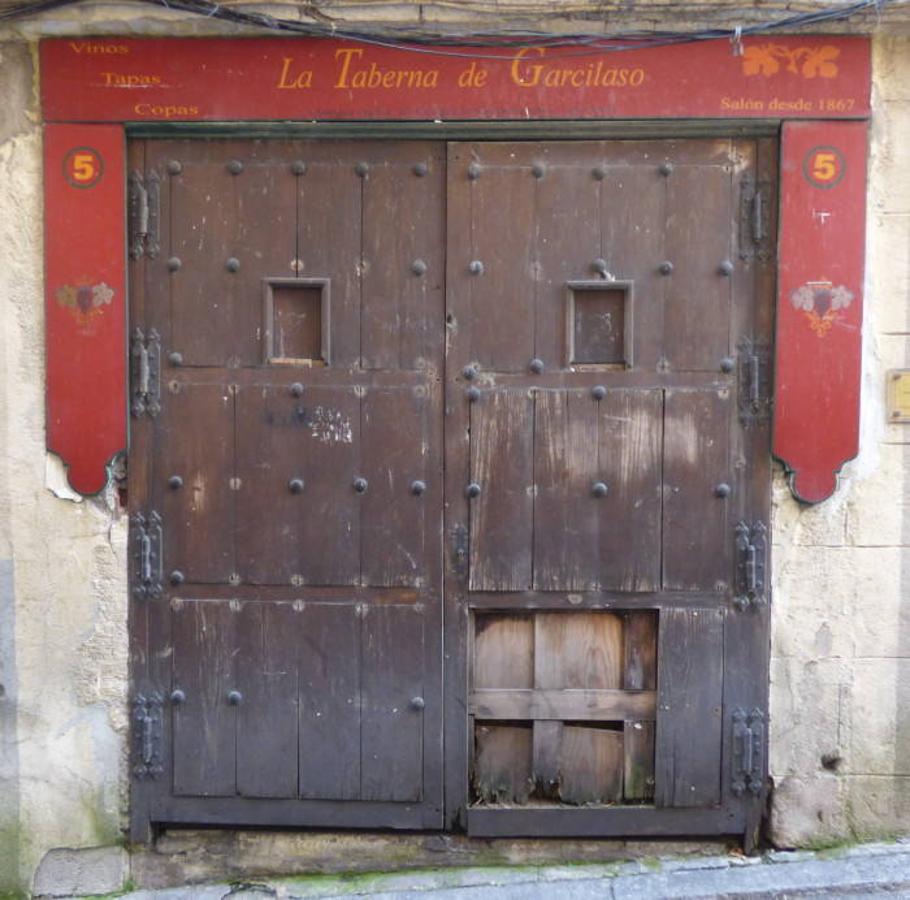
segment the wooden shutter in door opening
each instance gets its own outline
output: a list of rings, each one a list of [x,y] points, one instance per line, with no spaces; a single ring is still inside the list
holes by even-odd
[[[147,367],[135,386],[156,390],[155,403],[139,402],[133,416],[129,491],[132,525],[132,629],[137,740],[155,749],[134,771],[133,816],[136,835],[153,822],[438,828],[442,820],[441,587],[444,147],[425,143],[180,140],[131,144],[131,167],[150,198],[155,234],[131,261],[133,356]]]
[[[447,670],[447,776],[451,821],[466,822],[472,834],[739,834],[754,827],[761,802],[748,791],[741,797],[735,763],[743,759],[739,709],[750,719],[751,786],[760,790],[764,740],[755,713],[766,709],[767,610],[753,599],[741,610],[736,525],[767,523],[769,489],[768,425],[741,374],[767,370],[759,356],[770,337],[773,148],[763,141],[705,141],[452,144],[448,154],[447,359],[448,658],[459,668]]]

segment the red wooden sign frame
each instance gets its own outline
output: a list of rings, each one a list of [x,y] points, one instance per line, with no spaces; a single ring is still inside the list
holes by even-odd
[[[867,130],[864,122],[787,122],[783,126],[781,154],[781,218],[779,248],[775,410],[773,452],[788,467],[793,495],[806,502],[818,502],[833,494],[842,464],[857,455],[860,396],[865,223]]]
[[[692,117],[732,118],[858,118],[869,114],[870,44],[864,37],[812,36],[749,38],[739,56],[726,40],[617,52],[590,52],[578,47],[505,49],[441,48],[436,52],[315,39],[53,39],[41,43],[43,111],[47,121],[178,121],[324,119],[446,120]]]
[[[122,127],[115,125],[46,125],[44,131],[45,213],[46,380],[47,446],[67,463],[69,484],[82,495],[102,491],[108,481],[107,466],[113,457],[127,446],[127,392],[125,224],[125,142]]]
[[[125,123],[290,120],[426,121],[560,119],[766,119],[783,121],[774,453],[789,467],[794,495],[813,503],[833,492],[839,467],[858,452],[861,292],[863,278],[866,124],[870,111],[870,43],[864,36],[775,36],[744,39],[741,54],[726,40],[617,52],[540,46],[520,49],[441,48],[433,53],[331,40],[282,38],[216,39],[77,38],[44,40],[40,46],[42,106],[45,123],[45,174],[47,353],[47,443],[67,464],[72,488],[89,495],[105,487],[110,458],[126,448]]]

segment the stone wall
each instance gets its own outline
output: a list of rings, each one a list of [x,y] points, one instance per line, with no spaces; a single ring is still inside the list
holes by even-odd
[[[223,26],[151,11],[138,18],[133,7],[92,8],[80,19],[51,13],[0,33],[0,356],[0,892],[30,885],[40,862],[62,859],[60,850],[120,843],[126,812],[127,658],[126,520],[111,494],[83,501],[68,492],[59,462],[45,453],[41,181],[41,136],[36,94],[35,45],[23,38],[62,32],[225,32]],[[910,364],[910,38],[876,38],[874,47],[875,107],[868,219],[867,319],[861,455],[846,467],[838,495],[818,508],[800,508],[790,497],[781,474],[775,483],[771,768],[774,777],[773,836],[783,844],[798,845],[910,830],[910,427],[887,426],[884,408],[885,370]]]

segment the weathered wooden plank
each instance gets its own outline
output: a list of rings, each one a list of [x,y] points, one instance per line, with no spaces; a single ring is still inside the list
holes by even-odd
[[[362,476],[358,469],[361,440],[361,421],[360,400],[354,389],[345,387],[307,387],[301,399],[301,412],[294,411],[292,415],[303,417],[299,465],[301,477],[304,483],[298,515],[288,524],[296,533],[298,543],[296,556],[298,580],[308,585],[353,585],[360,581],[360,508],[362,496],[355,489],[355,479]]]
[[[663,584],[664,590],[685,590],[724,591],[732,579],[731,556],[734,537],[727,515],[728,505],[718,489],[721,484],[731,484],[729,452],[730,408],[730,391],[722,388],[712,391],[666,390],[665,397],[664,437]]]
[[[473,763],[472,784],[475,797],[482,803],[512,803],[523,804],[527,802],[532,788],[532,733],[530,725],[498,725],[483,722],[476,725],[474,735],[475,750]]]
[[[367,389],[362,399],[362,436],[359,471],[369,484],[360,501],[361,555],[361,584],[375,586],[425,586],[427,582],[427,554],[434,545],[428,538],[427,528],[439,520],[441,497],[438,471],[430,456],[432,438],[425,387],[386,389]]]
[[[623,637],[624,641],[623,686],[626,690],[655,690],[657,685],[657,640],[658,614],[653,611],[638,611],[624,613]]]
[[[329,280],[331,297],[329,314],[332,325],[331,358],[333,366],[343,370],[358,365],[361,357],[361,337],[362,205],[363,181],[355,169],[358,163],[370,161],[370,143],[327,141],[307,141],[297,143],[297,159],[305,165],[305,173],[297,177],[297,206],[298,234],[296,274],[301,277],[325,278]]]
[[[470,193],[470,229],[464,234],[449,235],[449,253],[455,256],[456,273],[469,283],[467,294],[458,293],[469,302],[456,312],[460,328],[468,335],[468,359],[491,371],[526,371],[534,352],[534,315],[536,284],[533,264],[536,220],[535,205],[536,181],[527,160],[535,145],[523,145],[518,151],[514,145],[474,144],[463,146],[455,168],[449,172],[449,190]],[[469,167],[479,165],[479,177],[470,178]],[[472,272],[471,262],[482,263],[482,272]]]
[[[596,480],[606,485],[607,493],[600,498],[589,495],[584,499],[597,509],[599,534],[597,582],[600,588],[636,592],[658,590],[660,585],[660,562],[661,458],[663,435],[662,393],[658,390],[610,391],[596,404],[599,421],[597,452],[598,456]]]
[[[622,686],[622,618],[614,613],[598,611],[573,613],[537,613],[535,618],[534,677],[535,689],[548,691],[584,689],[590,691],[616,690]],[[570,719],[576,717],[568,713],[561,718]]]
[[[657,685],[657,635],[658,617],[656,612],[650,611],[625,612],[624,621],[624,650],[623,685],[628,690],[654,690]],[[623,731],[624,769],[623,795],[626,800],[639,801],[653,800],[654,791],[655,721],[626,720]]]
[[[721,262],[733,259],[733,237],[736,233],[732,191],[732,159],[727,166],[709,165],[676,166],[667,178],[667,219],[665,227],[665,259],[674,265],[672,273],[665,277],[666,286],[664,316],[664,354],[670,367],[676,370],[717,369],[722,358],[730,354],[731,279],[721,271]],[[716,141],[717,150],[730,156],[730,141]]]
[[[176,390],[168,390],[162,398],[162,408],[155,425],[154,451],[157,455],[151,494],[154,507],[162,513],[164,550],[163,561],[166,582],[174,570],[182,574],[182,583],[227,583],[235,569],[235,496],[230,481],[234,474],[234,396],[226,384],[191,384],[184,383]]]
[[[237,707],[229,703],[229,693],[237,688],[234,664],[237,616],[228,603],[217,601],[182,601],[172,608],[173,674],[173,689],[183,691],[185,701],[173,706],[173,790],[176,795],[203,797],[227,796],[236,794],[236,741]]]
[[[421,609],[413,606],[374,606],[369,607],[363,621],[362,664],[361,798],[372,801],[419,801],[422,795],[423,729],[423,711],[425,704],[422,673],[424,635]]]
[[[353,604],[306,604],[299,614],[300,622],[297,632],[299,643],[299,796],[304,799],[354,800],[360,797],[361,764],[360,753],[360,650],[361,646],[360,623]]]
[[[442,144],[405,142],[400,144],[380,143],[370,145],[370,171],[363,184],[362,363],[367,369],[424,369],[436,366],[443,338],[445,238],[445,169]]]
[[[492,720],[544,720],[619,721],[626,719],[646,719],[654,717],[656,708],[656,693],[651,691],[594,690],[475,690],[470,696],[469,711],[479,719]]]
[[[162,175],[169,185],[170,208],[162,210],[170,221],[172,230],[170,256],[179,261],[179,269],[170,276],[169,333],[164,335],[163,360],[172,352],[180,352],[184,365],[225,365],[228,358],[236,353],[237,340],[233,336],[233,315],[236,305],[236,276],[227,269],[227,260],[239,252],[235,246],[237,181],[227,170],[227,161],[243,149],[235,142],[204,142],[180,141],[173,144],[172,157],[180,166],[180,173]]]
[[[652,801],[654,796],[655,730],[655,723],[651,721],[625,721],[623,735],[624,769],[623,792],[624,799],[632,801]]]
[[[531,495],[533,480],[533,402],[526,391],[484,391],[481,400],[471,406],[471,481],[479,487],[480,493],[470,501],[470,590],[507,591],[522,590],[530,587],[532,572],[533,501]]]
[[[737,811],[726,809],[657,809],[646,806],[597,806],[575,807],[566,805],[551,804],[547,806],[531,806],[524,808],[510,808],[475,806],[466,815],[469,835],[473,837],[501,837],[513,839],[517,837],[586,837],[602,839],[606,836],[645,837],[731,835],[742,831],[745,817]]]
[[[560,766],[564,727],[561,721],[542,720],[533,722],[532,736],[533,758],[532,774],[535,787],[535,796],[555,799],[558,795],[560,779]]]
[[[599,435],[598,404],[588,391],[537,390],[535,394],[534,437],[534,530],[533,573],[535,589],[547,591],[585,591],[599,589],[602,564],[599,546],[600,500],[592,495],[592,485],[599,479],[597,448]]]
[[[294,396],[286,386],[262,384],[241,387],[236,393],[237,422],[236,443],[238,489],[235,494],[237,511],[235,533],[237,552],[237,570],[243,582],[258,585],[290,585],[292,577],[301,571],[301,551],[300,534],[296,524],[303,517],[308,498],[305,492],[305,483],[314,474],[306,470],[306,450],[312,438],[308,427],[306,398]],[[304,482],[304,489],[297,493],[292,490],[292,483],[296,478]]]
[[[623,736],[621,731],[572,725],[565,725],[563,731],[559,769],[560,774],[559,797],[564,803],[576,804],[620,802],[623,795]]]
[[[255,142],[241,141],[230,153],[227,166],[238,160],[244,166],[239,174],[232,174],[233,204],[228,213],[235,229],[230,242],[228,257],[238,260],[239,267],[233,274],[228,268],[228,276],[231,280],[231,346],[223,365],[257,365],[263,360],[263,334],[262,277],[293,277],[298,274],[295,264],[297,245],[297,178],[291,169],[297,147],[289,141],[270,141]],[[211,304],[216,310],[222,301],[216,296],[209,295]],[[222,268],[230,264],[222,260]]]
[[[609,274],[619,280],[631,280],[633,284],[633,359],[637,368],[654,371],[661,359],[663,339],[663,280],[657,269],[663,255],[666,190],[666,179],[660,174],[655,151],[660,151],[659,145],[641,145],[643,152],[630,155],[613,144],[607,143],[603,145],[603,178],[595,183],[600,205],[602,243],[600,257],[605,261]]]
[[[533,684],[534,648],[534,624],[531,616],[513,615],[504,616],[487,615],[475,617],[474,651],[472,683],[475,689],[498,689],[531,688]]]
[[[249,797],[296,797],[298,786],[298,682],[297,645],[300,616],[290,604],[251,601],[242,605],[237,617],[236,684],[243,700],[237,709],[237,794]]]
[[[723,639],[724,613],[722,609],[703,608],[699,609],[668,609],[661,612],[658,654],[659,675],[655,767],[655,801],[658,806],[700,807],[717,805],[720,801],[723,671]],[[630,716],[626,718],[649,718],[649,716]]]
[[[534,317],[534,356],[543,362],[547,370],[565,367],[567,363],[567,342],[565,330],[566,302],[566,282],[597,276],[591,264],[601,256],[601,221],[598,183],[593,176],[593,161],[600,157],[599,149],[602,145],[588,142],[572,143],[549,142],[532,146],[522,153],[526,165],[540,167],[532,171],[535,193],[535,221],[524,226],[536,233],[534,250],[536,283]]]

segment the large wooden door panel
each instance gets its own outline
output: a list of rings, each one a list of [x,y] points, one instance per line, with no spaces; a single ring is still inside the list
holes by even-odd
[[[724,636],[744,606],[736,594],[736,523],[767,520],[767,422],[740,416],[738,355],[749,342],[767,340],[771,291],[769,264],[741,235],[743,203],[756,179],[769,176],[767,145],[747,141],[470,143],[449,145],[447,181],[447,534],[453,545],[447,580],[449,687],[448,786],[451,818],[478,834],[652,834],[709,833],[745,831],[758,814],[758,802],[730,792],[725,774],[734,763],[730,696],[754,697]],[[466,695],[468,716],[457,715]],[[751,610],[761,633],[763,615]]]
[[[772,143],[749,140],[430,142],[418,140],[140,140],[130,144],[130,166],[160,188],[159,241],[131,261],[131,326],[160,369],[158,402],[132,416],[130,478],[133,678],[137,694],[134,835],[156,822],[217,825],[428,828],[463,827],[478,835],[661,835],[743,833],[756,823],[762,802],[736,769],[743,718],[761,723],[767,679],[767,609],[743,597],[736,525],[760,530],[768,517],[768,423],[743,401],[750,369],[739,357],[771,342],[773,263],[747,232],[747,200],[776,177]],[[773,202],[761,219],[773,231]]]
[[[150,464],[134,477],[136,523],[160,523],[162,542],[135,535],[135,581],[149,628],[137,642],[137,681],[165,701],[159,731],[172,750],[159,778],[135,791],[134,820],[244,824],[421,827],[441,824],[442,455],[441,374],[444,367],[444,153],[441,144],[325,141],[149,141],[132,154],[147,179],[160,183],[161,240],[157,255],[133,260],[134,313],[144,335],[160,334],[160,409],[133,419],[133,443],[151,454]]]

